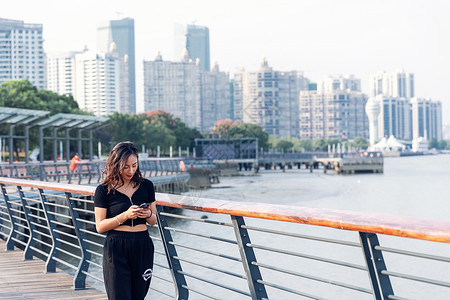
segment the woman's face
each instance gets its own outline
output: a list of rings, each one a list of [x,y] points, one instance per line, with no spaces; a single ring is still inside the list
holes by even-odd
[[[122,179],[126,182],[130,181],[136,171],[138,167],[138,160],[136,155],[133,154],[129,156],[121,173]]]

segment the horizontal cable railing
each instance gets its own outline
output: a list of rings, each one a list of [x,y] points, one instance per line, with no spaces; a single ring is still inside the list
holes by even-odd
[[[157,209],[158,225],[148,229],[156,248],[150,295],[163,299],[179,298],[241,299],[447,299],[450,293],[450,249],[450,222],[425,220],[396,216],[280,205],[226,201],[187,196],[157,193]],[[57,266],[74,275],[74,289],[82,289],[88,283],[102,290],[102,249],[105,235],[95,232],[93,205],[94,187],[6,178],[0,178],[3,197],[0,201],[0,237],[6,239],[9,251],[17,247],[24,249],[24,259],[30,259],[36,256],[46,261],[46,272],[53,272]]]

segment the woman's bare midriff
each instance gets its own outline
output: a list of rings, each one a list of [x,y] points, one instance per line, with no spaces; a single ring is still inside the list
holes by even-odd
[[[139,224],[137,225],[132,227],[132,226],[125,225],[121,225],[115,228],[114,229],[114,230],[119,231],[138,232],[141,231],[146,231],[147,229],[147,225],[145,224]]]

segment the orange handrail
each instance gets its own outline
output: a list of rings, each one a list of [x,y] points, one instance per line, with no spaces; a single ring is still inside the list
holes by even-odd
[[[316,208],[261,203],[220,200],[179,195],[156,193],[157,204],[170,207],[187,209],[206,212],[225,214],[305,224],[355,231],[384,234],[438,242],[450,243],[450,222],[429,220],[409,217],[351,211]],[[89,195],[94,195],[95,187],[79,185],[54,183],[0,177],[0,184],[23,186]]]

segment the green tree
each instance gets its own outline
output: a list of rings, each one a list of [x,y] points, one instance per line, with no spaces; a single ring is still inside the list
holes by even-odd
[[[444,140],[442,140],[438,142],[437,150],[438,149],[446,149],[448,146],[448,142]]]
[[[259,126],[254,124],[246,123],[242,124],[238,124],[230,126],[225,136],[227,138],[252,138],[250,137],[258,138],[258,146],[268,150],[269,144],[268,145],[269,135]]]
[[[428,144],[429,148],[430,149],[434,148],[438,148],[439,145],[437,140],[436,138],[432,138],[434,139],[430,140]]]
[[[38,89],[27,80],[20,80],[18,81],[10,81],[2,83],[0,87],[0,106],[9,107],[28,109],[49,111],[51,115],[58,113],[88,114],[80,110],[77,103],[72,96],[60,95],[51,91]]]
[[[286,139],[280,139],[276,145],[277,150],[278,149],[282,149],[284,153],[285,152],[291,152],[294,145],[294,143],[293,142]]]
[[[369,141],[366,139],[361,137],[357,137],[349,144],[353,147],[359,149],[367,149],[369,146]]]

